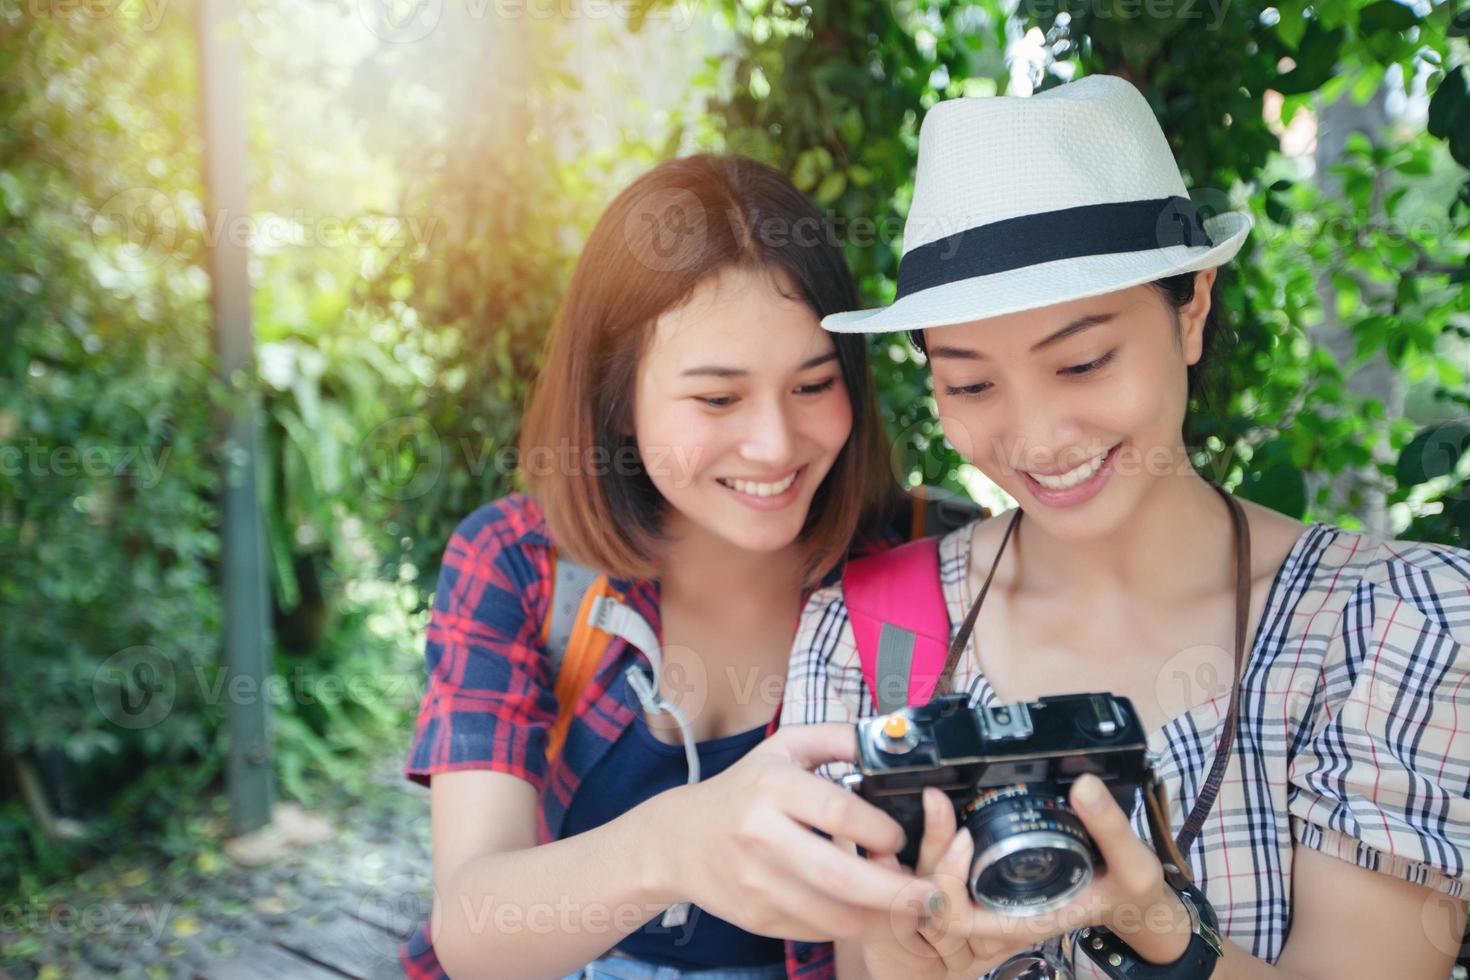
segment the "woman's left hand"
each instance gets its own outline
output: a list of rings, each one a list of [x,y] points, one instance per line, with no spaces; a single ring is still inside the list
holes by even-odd
[[[934,846],[931,835],[945,848],[931,878],[945,896],[944,908],[917,927],[918,934],[947,960],[967,958],[968,951],[1022,947],[1089,926],[1107,926],[1150,963],[1169,963],[1183,955],[1190,939],[1189,920],[1182,903],[1165,881],[1162,868],[1152,848],[1135,834],[1127,817],[1099,778],[1086,774],[1073,784],[1069,800],[1103,856],[1103,863],[1087,887],[1064,906],[1044,914],[1027,917],[1006,916],[972,903],[967,889],[974,839],[968,831],[957,832],[953,805],[937,790],[925,790],[925,847]]]

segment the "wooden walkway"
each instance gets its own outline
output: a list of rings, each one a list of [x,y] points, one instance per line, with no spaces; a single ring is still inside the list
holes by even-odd
[[[268,942],[244,950],[201,975],[209,980],[329,980],[401,980],[403,972],[398,960],[398,946],[408,935],[384,916],[340,911],[315,923],[304,921],[287,928]]]
[[[369,807],[336,815],[333,836],[303,848],[287,872],[305,901],[269,927],[258,930],[227,959],[213,960],[191,972],[195,980],[402,980],[399,947],[429,914],[431,856],[428,835],[428,791],[402,779],[396,755],[377,778]]]

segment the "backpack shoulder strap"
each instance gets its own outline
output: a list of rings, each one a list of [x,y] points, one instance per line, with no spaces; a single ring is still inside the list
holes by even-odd
[[[886,713],[910,704],[928,703],[948,658],[949,621],[939,574],[938,538],[924,537],[892,549],[847,562],[843,574],[844,595],[867,685],[879,713]]]
[[[606,575],[567,559],[553,549],[551,559],[552,597],[547,617],[542,626],[542,636],[550,659],[549,668],[558,707],[557,717],[549,732],[546,753],[549,761],[559,755],[568,732],[577,700],[590,682],[612,638],[607,632],[592,628],[589,622],[592,605],[602,596],[622,598],[610,585]]]
[[[552,596],[548,615],[543,624],[543,638],[550,656],[550,674],[554,681],[559,676],[584,597],[601,576],[597,571],[563,557],[554,548],[551,553],[552,581]]]
[[[990,516],[987,509],[967,497],[940,491],[930,490],[924,493],[915,493],[913,499],[913,513],[910,538],[925,536],[940,537],[978,519]]]

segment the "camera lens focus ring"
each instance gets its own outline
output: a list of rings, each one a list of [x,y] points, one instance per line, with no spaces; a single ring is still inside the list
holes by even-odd
[[[1092,857],[1086,847],[1068,835],[1052,831],[1032,831],[999,841],[978,856],[972,864],[969,890],[978,903],[994,911],[1012,915],[1037,915],[1064,904],[1089,883],[1092,876]],[[1007,860],[1014,866],[1020,861],[1029,878],[1059,882],[1059,890],[1047,893],[1044,899],[1025,902],[1001,898],[986,875],[987,871],[999,868],[996,879],[1010,878],[1013,883],[1020,875],[1005,873]]]
[[[1008,790],[980,800],[971,808],[964,825],[974,835],[976,847],[969,874],[969,892],[978,904],[997,912],[1015,916],[1038,915],[1064,905],[1091,881],[1096,854],[1089,836],[1063,796]]]

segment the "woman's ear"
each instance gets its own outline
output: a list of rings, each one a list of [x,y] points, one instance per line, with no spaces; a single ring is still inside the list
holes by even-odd
[[[1178,310],[1181,346],[1187,365],[1197,364],[1202,356],[1205,326],[1211,309],[1212,289],[1219,268],[1209,268],[1195,273],[1195,288],[1193,298]]]

